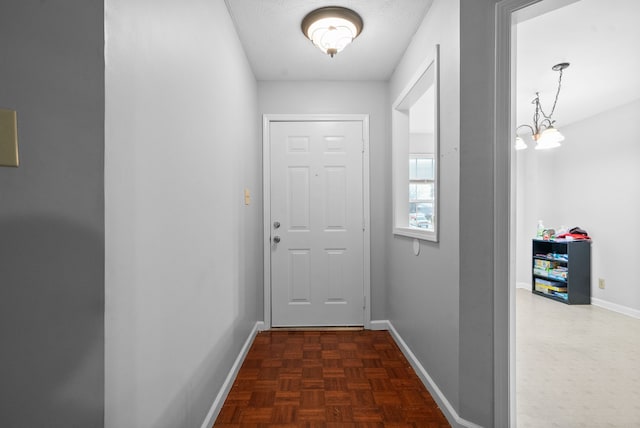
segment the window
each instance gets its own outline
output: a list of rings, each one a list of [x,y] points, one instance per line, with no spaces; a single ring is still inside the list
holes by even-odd
[[[409,165],[409,217],[408,226],[432,231],[434,230],[433,213],[435,189],[434,170],[434,163],[433,154],[410,154]]]
[[[392,114],[393,148],[393,209],[394,219],[393,234],[433,241],[438,241],[438,140],[438,47],[436,47],[433,57],[421,67],[394,104]]]

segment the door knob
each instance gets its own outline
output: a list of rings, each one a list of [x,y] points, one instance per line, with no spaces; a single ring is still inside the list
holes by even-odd
[[[276,221],[273,224],[274,229],[278,229],[280,226],[281,225],[280,222]]]
[[[276,244],[280,242],[281,240],[280,236],[277,236],[277,235],[273,237],[274,244],[275,242]]]

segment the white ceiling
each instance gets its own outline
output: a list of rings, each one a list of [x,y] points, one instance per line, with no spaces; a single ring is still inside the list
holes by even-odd
[[[558,72],[550,70],[552,66],[563,61],[572,64],[563,73],[562,88],[554,115],[558,128],[625,104],[640,98],[640,24],[640,0],[610,0],[605,2],[601,0],[574,0],[571,4],[519,23],[517,29],[517,124],[531,123],[534,110],[531,100],[535,97],[535,92],[540,92],[542,106],[550,114],[557,86]],[[555,0],[547,0],[541,3],[553,4]]]
[[[388,80],[425,15],[434,0],[233,0],[225,0],[257,80]],[[300,27],[302,19],[311,11],[323,6],[345,6],[355,11],[362,17],[364,24],[363,31],[350,46],[333,58],[323,53],[304,36]]]
[[[388,80],[419,25],[434,1],[432,0],[225,0],[257,80]],[[551,70],[552,65],[568,61],[572,65],[564,72],[562,89],[554,117],[559,127],[577,121],[640,98],[640,24],[640,0],[545,0],[520,12],[517,31],[517,124],[530,123],[534,108],[530,103],[536,92],[540,92],[543,108],[549,113],[555,95],[558,73]],[[318,50],[300,31],[300,22],[310,10],[329,5],[346,6],[362,15],[364,23],[363,33],[341,53],[332,58]]]

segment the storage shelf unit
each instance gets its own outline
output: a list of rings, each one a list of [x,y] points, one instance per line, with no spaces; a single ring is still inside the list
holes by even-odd
[[[542,240],[534,239],[532,243],[532,292],[539,295],[568,304],[590,304],[591,290],[591,241],[585,240],[568,241],[564,240]]]

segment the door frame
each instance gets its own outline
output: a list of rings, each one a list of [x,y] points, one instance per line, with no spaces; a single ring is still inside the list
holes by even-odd
[[[494,414],[495,426],[516,426],[517,401],[516,386],[516,320],[514,252],[515,242],[515,164],[513,158],[514,149],[512,142],[515,129],[515,68],[516,52],[514,28],[516,24],[517,12],[543,2],[548,4],[548,10],[554,10],[579,0],[497,0],[495,7],[495,26],[494,30],[495,66],[494,135],[494,270]]]
[[[270,126],[272,122],[307,122],[342,121],[361,122],[363,139],[363,166],[362,170],[363,198],[363,225],[364,229],[363,240],[363,262],[364,328],[370,329],[371,321],[371,307],[370,298],[371,294],[370,267],[370,199],[369,150],[369,114],[263,114],[263,121],[263,247],[264,255],[263,259],[264,269],[264,328],[268,329],[272,328],[271,305],[271,216],[270,210],[271,198]]]

